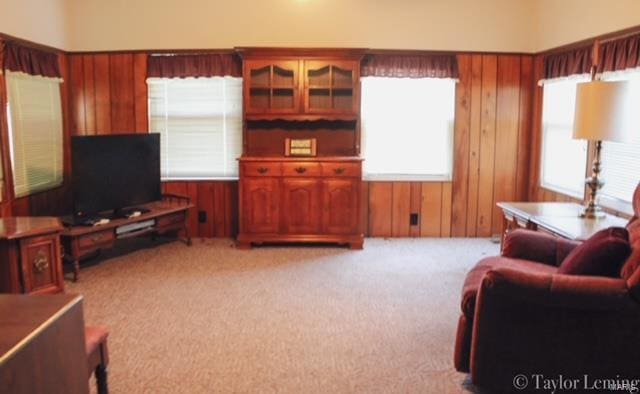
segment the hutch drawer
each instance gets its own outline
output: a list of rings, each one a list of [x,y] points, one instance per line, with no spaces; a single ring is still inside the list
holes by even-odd
[[[276,162],[248,162],[242,164],[243,172],[243,176],[277,176],[281,175],[281,164]]]
[[[317,176],[321,174],[321,168],[320,164],[312,162],[291,162],[289,163],[283,163],[283,175],[286,176],[298,177],[303,176]]]
[[[322,165],[322,175],[326,177],[361,177],[361,165],[360,163],[324,162]]]

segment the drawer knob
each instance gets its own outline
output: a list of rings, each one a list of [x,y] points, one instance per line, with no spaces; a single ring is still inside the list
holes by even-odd
[[[41,252],[39,252],[33,262],[33,265],[36,272],[40,273],[48,269],[49,267],[49,263],[47,257]]]
[[[259,167],[257,170],[258,173],[263,174],[267,173],[269,170],[268,168],[264,167]]]
[[[300,174],[305,173],[307,169],[304,167],[298,167],[294,169],[296,170],[295,171]]]
[[[338,174],[343,174],[345,172],[345,168],[339,167],[341,168],[336,168],[334,169],[334,173],[340,175]]]

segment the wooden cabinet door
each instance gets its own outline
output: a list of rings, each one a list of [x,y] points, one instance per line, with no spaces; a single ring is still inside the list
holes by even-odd
[[[262,178],[256,178],[248,177],[241,180],[242,184],[242,219],[243,231],[250,233],[277,233],[279,229],[280,204],[278,179],[266,177]]]
[[[304,62],[304,112],[309,113],[348,114],[358,114],[359,100],[356,89],[359,79],[359,61],[343,61],[335,60],[331,61],[309,60]]]
[[[284,178],[282,183],[283,203],[283,209],[282,216],[284,232],[288,234],[317,234],[320,229],[321,206],[320,205],[321,194],[320,189],[320,181],[316,179],[306,179]]]
[[[244,97],[245,113],[250,114],[269,114],[298,113],[300,107],[299,84],[299,60],[246,60],[245,64],[244,79]]]
[[[322,233],[333,234],[353,234],[358,233],[359,225],[358,227],[359,215],[358,211],[359,203],[359,193],[360,181],[356,179],[329,179],[323,181]]]
[[[22,267],[24,286],[23,291],[26,293],[41,293],[58,292],[63,290],[62,265],[60,253],[60,243],[58,234],[52,234],[35,237],[20,239],[20,256]]]

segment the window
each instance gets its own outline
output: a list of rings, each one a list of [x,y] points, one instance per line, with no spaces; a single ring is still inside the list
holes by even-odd
[[[22,197],[39,191],[43,191],[61,185],[63,178],[63,140],[62,117],[60,87],[61,79],[43,77],[8,71],[5,76],[8,88],[8,113],[11,162],[12,166],[15,197]]]
[[[163,180],[212,179],[237,178],[238,174],[237,158],[241,155],[242,142],[242,79],[230,77],[213,77],[209,78],[148,78],[149,110],[150,131],[161,133],[161,172]]]
[[[426,78],[415,79],[403,78],[364,77],[362,81],[362,122],[364,169],[366,179],[391,180],[450,180],[452,175],[453,135],[455,104],[455,80]]]
[[[588,141],[572,139],[575,105],[576,87],[577,83],[587,81],[587,78],[581,77],[545,82],[543,90],[542,135],[541,180],[541,186],[565,194],[582,199],[584,195],[584,182],[586,175]]]
[[[602,153],[602,178],[605,184],[600,194],[600,203],[605,206],[624,212],[632,214],[633,210],[631,204],[633,193],[640,180],[640,144],[619,143],[611,142],[603,142]],[[640,69],[610,73],[603,74],[601,80],[630,80],[634,94],[634,98],[640,96]]]

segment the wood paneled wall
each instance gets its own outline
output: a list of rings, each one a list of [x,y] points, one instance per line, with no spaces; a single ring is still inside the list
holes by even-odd
[[[0,216],[22,216],[61,215],[71,210],[70,176],[71,172],[69,148],[64,149],[64,182],[60,187],[21,198],[14,198],[11,191],[12,185],[10,173],[11,169],[9,157],[9,142],[6,115],[3,109],[0,113],[0,132],[3,156],[3,166],[7,189],[0,205]],[[67,104],[70,92],[68,58],[64,53],[59,52],[59,65],[63,80],[61,87],[61,97],[63,116],[64,146],[68,147],[70,135],[69,130],[70,110]],[[6,91],[5,76],[0,72],[0,108],[6,108]]]
[[[526,55],[495,55],[465,54],[458,56],[460,79],[457,86],[454,146],[454,172],[452,182],[369,182],[367,187],[368,201],[368,221],[366,226],[369,236],[401,236],[484,237],[501,234],[502,222],[500,213],[495,204],[499,201],[527,201],[531,130],[530,115],[533,85],[533,57]],[[410,226],[410,213],[418,213],[420,217],[418,225]]]
[[[531,127],[530,116],[533,87],[533,57],[526,55],[460,54],[459,59],[460,80],[457,85],[454,145],[454,174],[451,182],[364,182],[362,226],[369,237],[416,237],[423,236],[446,237],[484,237],[499,234],[501,230],[500,214],[495,205],[496,201],[526,200],[528,195]],[[68,135],[83,135],[144,132],[148,130],[146,75],[147,53],[122,53],[71,54],[65,57],[65,83],[68,102]],[[169,182],[164,184],[164,191],[189,195],[197,206],[191,214],[191,234],[207,237],[233,237],[237,230],[237,181],[215,182]],[[70,201],[67,187],[56,191],[38,194],[16,202],[14,214],[44,214],[60,210],[60,201]],[[410,225],[410,213],[418,213],[418,225]],[[206,223],[198,223],[198,211],[206,212]]]
[[[148,129],[148,108],[146,77],[147,53],[101,53],[99,54],[72,54],[68,56],[69,62],[71,94],[70,99],[72,135],[94,135],[132,133],[146,133]],[[230,181],[210,182],[165,182],[163,186],[164,192],[189,196],[196,207],[190,213],[190,229],[192,235],[204,237],[233,237],[237,231],[237,182]],[[204,212],[206,216],[205,223],[198,223],[198,211]]]

